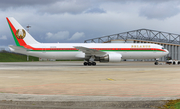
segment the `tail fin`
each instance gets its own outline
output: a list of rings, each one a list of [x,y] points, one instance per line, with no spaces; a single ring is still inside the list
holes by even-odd
[[[14,39],[16,44],[16,46],[23,46],[31,44],[36,44],[40,43],[36,41],[23,27],[12,17],[6,17],[8,23]]]

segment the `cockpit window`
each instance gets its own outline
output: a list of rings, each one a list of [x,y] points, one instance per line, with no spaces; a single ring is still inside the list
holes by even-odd
[[[165,49],[163,46],[162,49]]]

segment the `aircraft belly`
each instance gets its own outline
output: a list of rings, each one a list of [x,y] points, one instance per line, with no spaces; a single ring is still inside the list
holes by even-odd
[[[72,60],[75,59],[73,60],[78,59],[83,59],[79,57],[76,57],[77,54],[79,54],[79,52],[30,52],[27,54],[34,56],[43,58],[52,59],[70,59]]]

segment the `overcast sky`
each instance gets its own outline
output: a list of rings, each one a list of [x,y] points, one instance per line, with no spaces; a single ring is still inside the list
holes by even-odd
[[[144,28],[163,31],[168,32],[180,34],[180,0],[0,0],[0,47],[6,47],[9,45],[15,45],[14,41],[6,20],[6,17],[13,17],[25,28],[29,24],[31,27],[29,32],[37,41],[42,42],[48,42],[52,43],[56,42],[65,43],[73,43],[71,42],[83,43],[87,39],[99,37],[106,35],[108,35]]]

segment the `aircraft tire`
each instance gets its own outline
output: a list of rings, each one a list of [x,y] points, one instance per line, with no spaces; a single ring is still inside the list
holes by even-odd
[[[156,65],[158,65],[158,62],[153,63]]]
[[[96,66],[96,62],[92,62],[92,65],[95,66]]]
[[[91,66],[93,64],[90,62],[88,62],[88,66]]]
[[[84,62],[84,66],[87,66],[89,64],[86,62]]]

